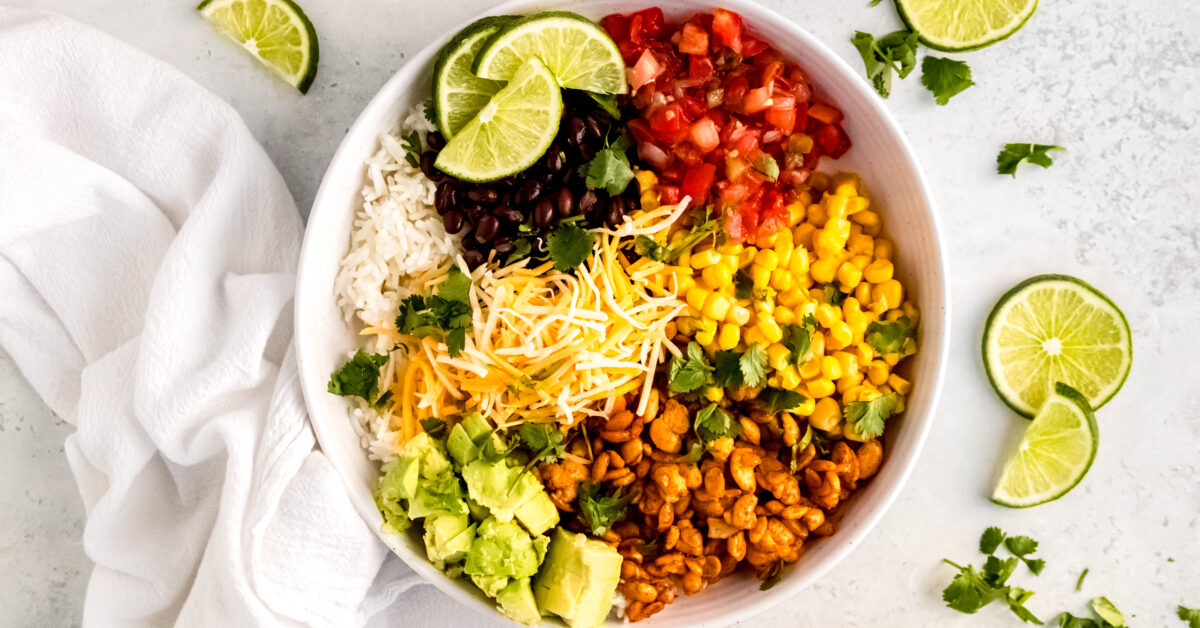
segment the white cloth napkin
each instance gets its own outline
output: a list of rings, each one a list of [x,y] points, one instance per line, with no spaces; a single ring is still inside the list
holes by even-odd
[[[291,351],[293,283],[303,224],[289,193],[269,159],[230,107],[174,69],[92,29],[47,13],[0,9],[0,343],[54,412],[77,427],[65,449],[88,513],[83,547],[96,564],[84,605],[84,624],[102,626],[164,625],[213,626],[362,624],[417,579],[393,559],[372,587],[388,552],[354,511],[336,474],[316,446],[302,401]]]

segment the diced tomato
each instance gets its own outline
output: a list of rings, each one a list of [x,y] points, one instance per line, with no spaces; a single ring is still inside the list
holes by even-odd
[[[612,14],[604,17],[600,21],[600,25],[614,41],[619,42],[629,39],[630,18],[620,14]]]
[[[716,125],[712,118],[705,116],[693,123],[690,130],[690,138],[697,148],[706,153],[711,151],[718,147],[720,143],[719,133]]]
[[[743,35],[742,42],[742,49],[741,53],[744,59],[749,59],[768,50],[767,44],[761,40]]]
[[[765,110],[772,105],[772,89],[766,86],[749,90],[742,104],[743,111],[748,115],[753,115]]]
[[[645,44],[632,41],[628,39],[618,41],[617,45],[618,49],[621,54],[624,61],[627,66],[632,66],[647,49]]]
[[[679,187],[675,185],[660,185],[659,189],[660,199],[660,203],[670,205],[677,204],[681,198],[681,192]]]
[[[645,50],[630,70],[628,78],[632,91],[636,92],[644,86],[654,80],[663,70],[663,66],[650,50]]]
[[[740,15],[724,9],[716,8],[713,12],[712,34],[717,43],[729,48],[740,55],[742,51],[742,19]]]
[[[658,39],[663,35],[665,23],[664,16],[662,9],[657,7],[653,7],[636,12],[631,16],[630,25],[630,39],[638,40],[651,39]]]
[[[766,111],[765,120],[785,135],[789,135],[794,131],[797,118],[797,113],[795,100],[792,96],[784,94],[775,94],[772,98],[772,106]]]
[[[691,23],[685,23],[681,32],[681,36],[677,47],[681,53],[691,55],[707,55],[709,46],[709,34],[699,26]]]
[[[839,109],[823,103],[815,103],[809,108],[808,115],[817,120],[825,124],[839,124],[843,118],[843,114]]]
[[[640,119],[629,120],[626,124],[626,128],[631,134],[636,142],[641,143],[653,141],[653,135],[646,120]]]
[[[822,124],[815,129],[814,140],[823,152],[832,156],[840,147],[842,143],[842,134],[840,130],[837,126],[830,124]]]
[[[704,154],[693,143],[683,142],[674,147],[674,154],[677,159],[686,166],[691,167],[696,166],[702,162],[704,158]]]
[[[652,132],[660,139],[674,136],[681,131],[688,129],[688,122],[680,104],[672,103],[651,110],[648,116],[648,121]]]
[[[729,107],[735,107],[741,104],[749,88],[748,80],[743,75],[730,81],[725,85],[724,104]]]
[[[697,98],[685,97],[680,97],[678,101],[689,120],[692,120],[706,114],[708,109],[706,103]]]
[[[712,184],[715,178],[716,168],[713,164],[704,163],[687,170],[681,185],[681,194],[692,197],[692,204],[698,206],[707,202]]]
[[[688,76],[692,79],[702,81],[706,81],[710,79],[714,76],[714,64],[711,58],[704,56],[694,56],[689,56]]]
[[[726,157],[725,166],[725,175],[726,179],[734,183],[740,182],[752,166],[749,161],[741,157],[730,155]]]
[[[773,87],[775,80],[780,77],[784,70],[784,64],[780,61],[775,61],[764,66],[761,73],[759,84],[766,87]]]

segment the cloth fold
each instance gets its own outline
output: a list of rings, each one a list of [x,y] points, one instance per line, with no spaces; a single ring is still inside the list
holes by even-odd
[[[86,625],[361,625],[418,580],[392,557],[378,579],[389,552],[355,513],[336,474],[316,445],[301,396],[291,349],[294,275],[303,228],[300,216],[279,173],[232,108],[172,68],[110,37],[57,15],[0,8],[0,215],[0,344],[53,411],[77,427],[64,446],[88,514],[83,546],[95,563],[82,614]]]

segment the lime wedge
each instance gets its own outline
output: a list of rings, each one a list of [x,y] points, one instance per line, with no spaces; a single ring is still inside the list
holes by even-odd
[[[990,314],[985,326],[983,341],[983,361],[991,383],[1004,402],[1021,415],[1031,417],[1054,391],[1055,382],[1063,382],[1082,393],[1092,408],[1100,408],[1119,391],[1129,373],[1132,361],[1131,335],[1125,317],[1113,302],[1095,288],[1079,279],[1063,275],[1039,275],[1021,282],[1002,297]]]
[[[504,26],[516,20],[514,16],[484,17],[467,27],[447,43],[438,54],[435,64],[433,86],[437,126],[447,141],[472,119],[503,86],[503,82],[478,78],[472,71],[472,66],[479,51],[491,36]]]
[[[474,69],[477,76],[495,80],[509,80],[526,59],[536,57],[543,61],[562,87],[611,94],[622,94],[627,92],[624,62],[616,45],[603,29],[593,22],[575,13],[558,11],[533,14],[508,25],[489,40],[476,59]]]
[[[301,8],[290,0],[205,0],[196,8],[215,28],[240,45],[302,93],[306,93],[317,73],[319,48],[315,29]]]
[[[470,181],[492,181],[524,170],[537,161],[547,150],[555,138],[563,111],[561,90],[546,65],[534,56],[523,63],[507,85],[493,96],[480,112],[461,129],[439,154],[435,164],[437,168],[455,177]]]
[[[1048,398],[1028,427],[1016,453],[1006,463],[991,500],[1001,505],[1017,508],[1033,506],[1055,500],[1067,493],[1081,481],[1091,466],[1098,448],[1098,429],[1092,409],[1081,394],[1065,384],[1058,383],[1052,396]]]
[[[1007,38],[1019,30],[1033,14],[1037,6],[1037,0],[895,0],[897,11],[904,22],[931,48],[944,51],[966,51],[982,48]]]

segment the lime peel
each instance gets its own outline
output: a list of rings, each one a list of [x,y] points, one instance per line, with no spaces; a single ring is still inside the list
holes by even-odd
[[[922,42],[933,49],[949,52],[959,52],[979,49],[1006,39],[1021,29],[1037,9],[1037,0],[895,0],[895,6],[900,17],[909,28],[918,34]]]
[[[216,29],[250,53],[262,63],[302,93],[306,93],[315,78],[319,62],[319,43],[314,27],[301,8],[291,0],[204,0],[196,8]]]

